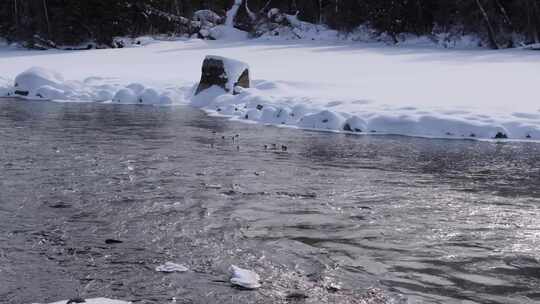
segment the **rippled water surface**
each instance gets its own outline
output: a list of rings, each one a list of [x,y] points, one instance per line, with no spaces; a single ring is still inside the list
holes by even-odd
[[[167,108],[94,104],[26,102],[0,99],[0,303],[48,302],[67,298],[104,296],[142,303],[221,303],[380,303],[383,298],[390,303],[540,303],[540,144],[530,143],[499,143],[382,136],[359,136],[305,131],[230,122],[187,107]],[[228,284],[228,268],[232,263],[259,272],[264,286],[256,291],[237,290]],[[192,271],[166,275],[155,271],[155,267],[168,261],[186,264]],[[121,240],[118,244],[106,244],[105,239]]]

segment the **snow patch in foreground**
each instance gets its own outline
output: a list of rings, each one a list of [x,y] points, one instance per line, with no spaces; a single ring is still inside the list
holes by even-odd
[[[88,304],[131,304],[131,302],[116,300],[104,298],[95,298],[91,299],[84,299],[83,303]],[[70,300],[64,300],[62,301],[54,302],[49,304],[65,304],[70,303]],[[75,302],[71,301],[71,303],[77,303],[79,302]],[[36,304],[40,304],[38,303],[33,303]]]

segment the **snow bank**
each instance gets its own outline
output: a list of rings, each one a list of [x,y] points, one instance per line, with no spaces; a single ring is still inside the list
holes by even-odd
[[[19,88],[28,89],[27,99],[147,104],[189,104],[215,114],[225,115],[236,120],[292,127],[364,134],[397,134],[429,137],[487,139],[506,137],[519,140],[540,140],[540,105],[536,88],[540,80],[540,58],[537,51],[515,50],[494,51],[484,50],[443,50],[431,47],[404,47],[400,48],[361,43],[297,42],[279,42],[253,41],[242,43],[193,39],[186,41],[157,42],[146,47],[76,52],[46,51],[32,57],[33,51],[0,50],[0,70],[4,73],[0,79],[0,95],[13,97],[15,78],[20,80]],[[227,94],[220,88],[214,86],[193,97],[200,76],[201,62],[206,54],[236,58],[249,64],[251,73],[256,75],[250,89],[241,89],[237,95]],[[36,64],[37,58],[42,68],[20,73]],[[236,70],[237,66],[233,65],[229,69]]]
[[[299,128],[363,134],[389,134],[441,138],[482,139],[499,139],[508,137],[514,139],[540,139],[540,114],[511,113],[504,115],[490,116],[470,111],[437,109],[430,110],[411,107],[391,107],[387,105],[383,107],[366,104],[362,102],[357,104],[333,102],[322,105],[309,105],[310,101],[283,96],[272,96],[276,89],[288,91],[287,87],[279,83],[272,84],[267,81],[257,82],[254,88],[242,90],[241,94],[235,95],[228,94],[218,87],[212,87],[191,99],[191,105],[208,111],[212,113],[227,116],[237,120],[253,121],[265,124],[278,125]]]
[[[116,300],[104,298],[95,298],[91,299],[84,299],[84,303],[89,304],[131,304],[131,302]],[[65,304],[69,302],[71,300],[64,300],[62,301],[54,302],[49,304]],[[77,302],[73,302],[72,300],[72,303],[79,303]],[[34,303],[37,304],[39,303]]]
[[[98,77],[90,77],[81,82],[77,81],[66,81],[60,73],[52,70],[39,67],[33,67],[15,76],[14,85],[0,84],[0,97],[9,97],[13,96],[25,99],[36,100],[77,101],[87,101],[110,102],[128,104],[147,104],[168,105],[180,102],[185,98],[173,89],[162,89],[147,87],[139,83],[132,83],[124,87],[119,84],[107,84],[105,79]]]

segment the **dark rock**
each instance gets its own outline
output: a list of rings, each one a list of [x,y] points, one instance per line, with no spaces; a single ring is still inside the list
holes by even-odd
[[[29,92],[28,91],[18,90],[17,90],[13,93],[16,95],[24,96],[28,96]]]
[[[214,85],[220,87],[226,91],[233,94],[238,93],[233,89],[238,86],[249,89],[250,85],[249,70],[247,64],[242,62],[226,58],[214,56],[207,56],[203,62],[201,79],[196,91],[196,95]],[[227,73],[234,73],[237,75],[230,75]]]
[[[56,203],[48,206],[51,208],[57,209],[61,209],[70,208],[71,206],[72,205],[62,202],[58,202]]]
[[[113,239],[106,239],[105,242],[107,244],[119,244],[124,242],[119,240]]]
[[[494,138],[497,139],[507,139],[508,137],[505,133],[499,132],[498,131]]]
[[[527,134],[526,137],[528,139],[532,138],[533,137],[529,134]]]
[[[256,109],[260,111],[261,110],[262,110],[264,106],[259,104],[259,105],[256,106]]]
[[[344,131],[348,131],[351,132],[353,131],[349,123],[345,123],[344,127],[343,128]]]
[[[86,303],[86,302],[83,298],[77,297],[75,298],[69,299],[67,303],[65,304],[80,303]]]
[[[297,291],[289,293],[286,297],[289,300],[303,300],[309,298],[309,296],[305,293],[300,291]]]

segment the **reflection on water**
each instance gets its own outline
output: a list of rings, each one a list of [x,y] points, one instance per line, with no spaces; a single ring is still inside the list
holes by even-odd
[[[0,298],[7,303],[50,301],[76,296],[105,296],[148,303],[170,303],[174,297],[178,303],[361,303],[362,298],[375,303],[381,296],[394,303],[529,303],[540,300],[540,215],[540,145],[531,143],[496,143],[383,136],[354,136],[231,123],[189,108],[170,108],[92,104],[63,104],[0,100]],[[256,270],[264,279],[263,289],[249,292],[233,289],[226,282],[231,263]],[[189,265],[191,272],[167,275],[153,271],[155,266],[169,260]],[[288,152],[273,150],[272,144],[288,146]],[[107,238],[122,240],[121,244],[105,244]]]

